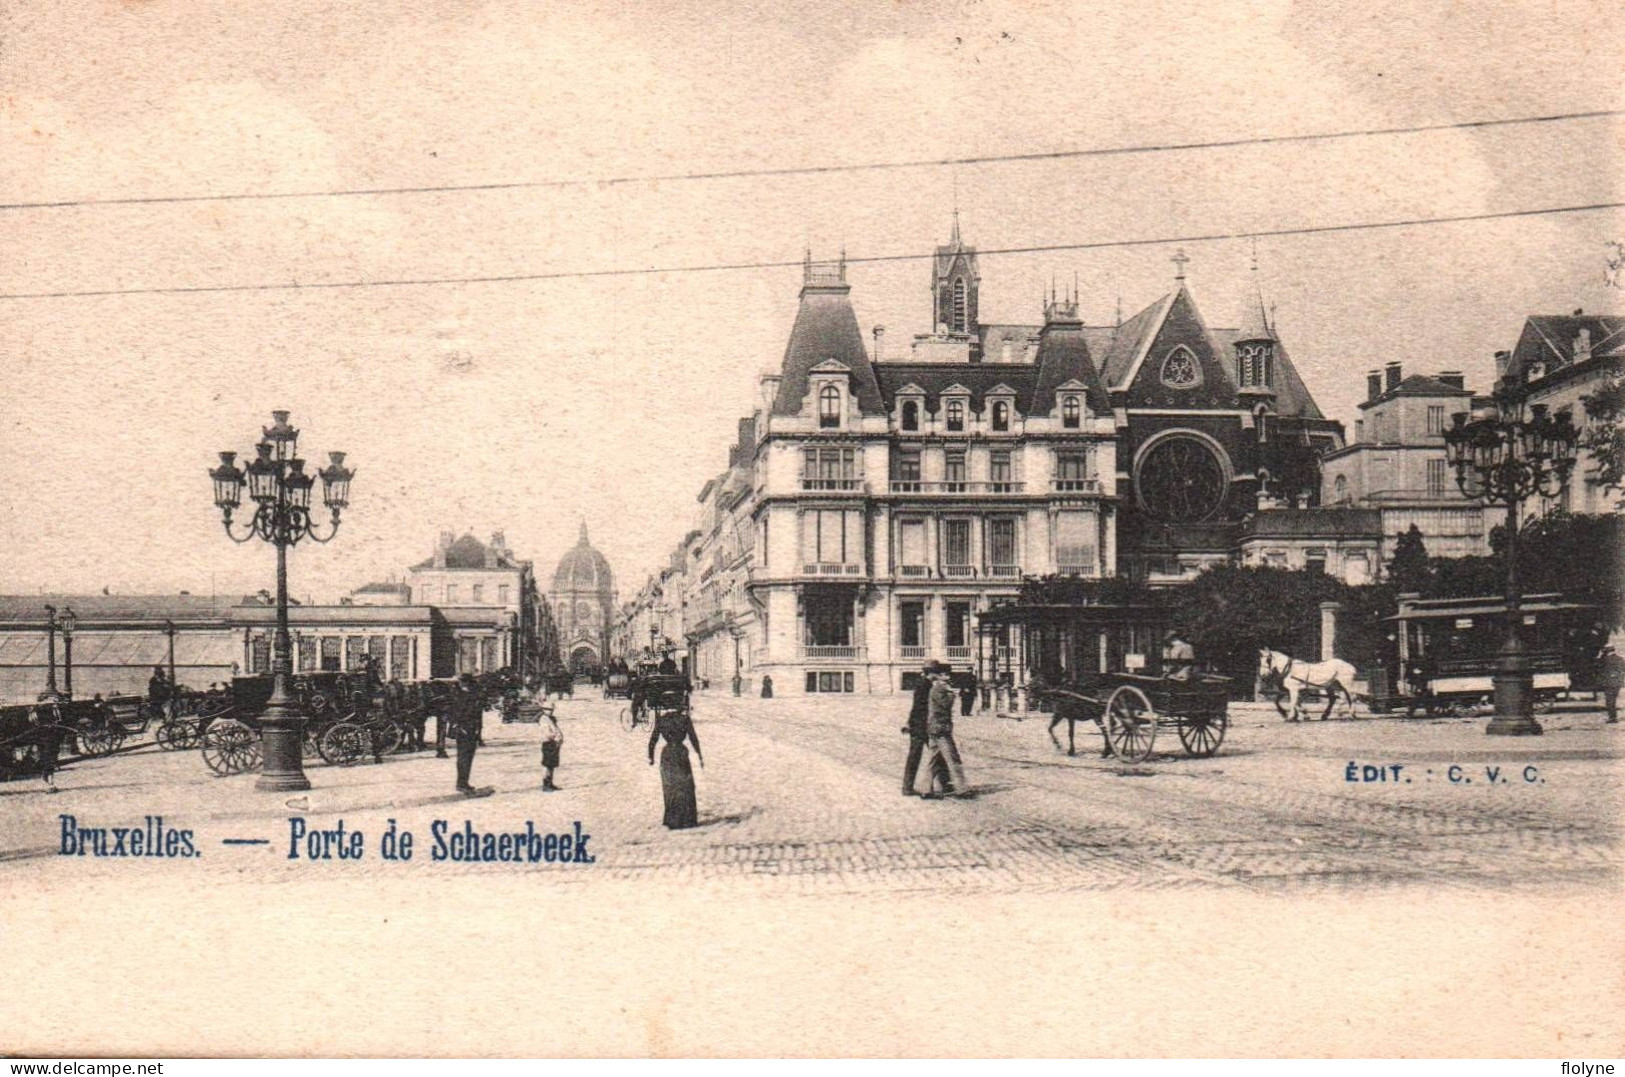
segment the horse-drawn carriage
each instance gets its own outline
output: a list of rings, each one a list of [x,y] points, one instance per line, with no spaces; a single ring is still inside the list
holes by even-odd
[[[622,727],[631,732],[639,726],[658,719],[661,714],[669,712],[689,712],[692,685],[688,678],[681,675],[652,673],[639,676],[636,680],[631,706],[621,712]]]
[[[1206,758],[1217,752],[1228,730],[1228,702],[1232,680],[1186,668],[1162,669],[1162,643],[1169,621],[1169,610],[1155,605],[1092,603],[1060,604],[1008,604],[982,613],[978,626],[982,682],[1028,684],[1034,696],[1053,712],[1048,733],[1058,749],[1055,730],[1061,721],[1068,722],[1068,753],[1076,753],[1076,722],[1095,722],[1106,741],[1106,753],[1132,764],[1151,757],[1159,730],[1174,729],[1186,755]]]
[[[350,766],[370,756],[376,760],[400,750],[418,717],[414,712],[425,706],[408,693],[387,690],[369,670],[349,673],[319,672],[295,675],[290,686],[304,721],[303,750],[306,757],[318,757],[331,765]],[[199,705],[197,742],[206,765],[217,775],[225,776],[255,769],[261,762],[259,718],[269,701],[274,681],[270,674],[235,678],[226,692]]]
[[[605,677],[604,694],[604,699],[629,699],[632,692],[632,675],[624,670],[613,670]]]

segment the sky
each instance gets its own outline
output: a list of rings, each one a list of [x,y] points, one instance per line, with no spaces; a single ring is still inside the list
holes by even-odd
[[[0,203],[509,183],[978,156],[1420,125],[1622,108],[1614,47],[1625,28],[1619,5],[1604,3],[929,4],[413,3],[57,2],[12,2],[0,12]],[[0,591],[251,592],[269,585],[271,550],[226,541],[204,472],[223,448],[247,454],[274,407],[292,410],[308,457],[344,449],[358,472],[339,539],[293,552],[293,594],[326,601],[427,558],[440,531],[505,532],[511,547],[537,564],[543,587],[584,521],[628,597],[690,527],[700,487],[723,467],[738,419],[756,406],[760,373],[778,367],[797,304],[798,268],[524,282],[0,300]],[[440,193],[0,210],[0,294],[239,284],[435,278],[673,266],[927,252],[946,239],[956,199],[966,241],[985,248],[1226,233],[1621,201],[1619,118],[1230,149],[887,171]],[[1257,278],[1293,358],[1324,411],[1352,426],[1367,369],[1392,360],[1424,372],[1461,368],[1480,387],[1529,312],[1621,311],[1621,293],[1604,282],[1607,242],[1625,236],[1619,210],[1259,240]],[[1079,279],[1084,319],[1100,325],[1154,303],[1172,284],[1171,245],[983,258],[982,320],[1036,323],[1049,281]],[[884,324],[893,342],[931,328],[927,261],[853,265],[848,276],[861,325]],[[1209,326],[1237,325],[1250,284],[1250,243],[1187,242],[1189,285]]]

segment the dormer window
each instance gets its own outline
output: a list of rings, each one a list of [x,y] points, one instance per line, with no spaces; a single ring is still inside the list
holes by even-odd
[[[907,401],[902,404],[901,413],[901,430],[913,432],[919,430],[919,404],[915,401]]]
[[[1005,432],[1009,430],[1009,415],[1010,411],[1009,404],[1005,401],[995,401],[992,406],[992,427],[994,431]]]
[[[840,427],[841,395],[839,388],[834,385],[826,385],[819,391],[819,427],[824,428],[836,428]]]
[[[1069,395],[1063,399],[1062,408],[1062,420],[1064,428],[1075,429],[1080,428],[1081,408],[1079,397]]]
[[[963,401],[958,399],[948,402],[946,409],[946,429],[951,432],[960,432],[964,431],[965,413],[965,405]]]

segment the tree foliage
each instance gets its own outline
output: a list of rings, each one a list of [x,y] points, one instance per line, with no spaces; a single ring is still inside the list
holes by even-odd
[[[1432,569],[1422,533],[1415,523],[1398,537],[1388,571],[1388,577],[1400,592],[1425,592],[1429,588],[1432,577]]]

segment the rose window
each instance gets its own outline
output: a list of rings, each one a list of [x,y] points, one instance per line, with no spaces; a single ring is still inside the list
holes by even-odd
[[[1158,441],[1142,458],[1136,470],[1135,480],[1139,501],[1149,515],[1168,522],[1193,522],[1207,519],[1221,508],[1228,484],[1225,466],[1216,452],[1208,443],[1195,437],[1177,436]]]

